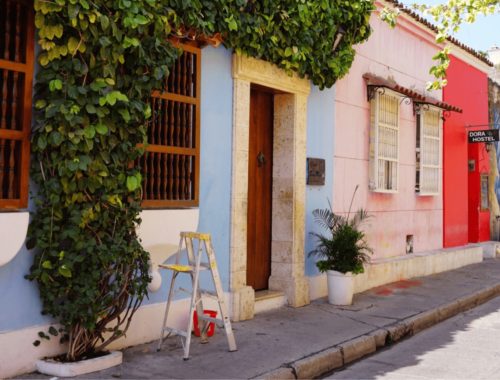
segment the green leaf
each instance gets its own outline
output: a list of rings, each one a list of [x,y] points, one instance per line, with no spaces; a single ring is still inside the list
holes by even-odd
[[[90,157],[81,155],[78,160],[78,166],[81,170],[86,171],[88,168],[88,164],[89,166],[92,162],[92,160]],[[64,254],[64,250],[60,253],[63,255]]]
[[[58,334],[58,332],[52,325],[49,329],[49,334],[54,335],[52,336],[57,336]]]
[[[233,19],[232,18],[228,24],[229,30],[232,31],[232,30],[235,31],[239,28],[238,27],[236,21]]]
[[[47,141],[45,136],[43,135],[41,135],[38,139],[38,144],[37,144],[39,149],[44,150],[47,145]]]
[[[96,112],[96,108],[91,104],[87,104],[86,107],[87,112],[91,114],[95,114]]]
[[[30,239],[26,242],[26,246],[27,250],[29,250],[33,249],[36,245],[36,238],[32,238]]]
[[[37,347],[39,346],[41,342],[39,340],[35,340],[37,341],[33,342],[33,344],[36,348]]]
[[[109,18],[107,16],[103,15],[102,14],[100,18],[101,24],[101,26],[104,31],[109,25]]]
[[[39,29],[40,29],[44,26],[45,18],[45,17],[42,12],[37,12],[35,16],[35,26]]]
[[[76,50],[78,46],[79,42],[79,40],[74,37],[70,37],[70,38],[67,45],[68,49],[68,50],[70,53],[74,53]]]
[[[149,22],[145,17],[141,15],[136,15],[138,16],[135,16],[134,20],[139,24],[144,25],[148,23]]]
[[[59,268],[59,273],[65,277],[70,278],[68,277],[72,277],[70,269],[69,269],[64,265],[60,267]]]
[[[84,134],[87,139],[91,139],[95,136],[96,130],[94,126],[92,125],[86,125],[84,128]]]
[[[124,120],[128,122],[129,120],[130,122],[130,115],[128,111],[128,109],[121,109],[117,111],[122,115],[122,116]]]
[[[38,109],[44,108],[46,105],[47,104],[45,100],[38,100],[37,102],[36,100],[35,107]]]
[[[106,100],[109,104],[113,106],[116,102],[117,98],[114,92],[111,92],[106,95]]]
[[[61,38],[63,34],[63,26],[60,24],[56,25],[58,26],[53,27],[54,31],[56,37]]]
[[[57,131],[53,131],[52,133],[51,131],[50,137],[51,141],[57,146],[58,146],[62,143],[63,139],[63,135],[59,132]]]
[[[106,47],[112,44],[111,43],[111,42],[108,37],[104,36],[102,36],[99,40],[99,41],[101,45],[101,46]]]
[[[42,66],[46,66],[50,61],[49,62],[48,54],[45,52],[44,52],[40,54],[37,59],[38,63]]]
[[[127,182],[126,184],[129,191],[131,191],[131,192],[136,190],[138,186],[139,185],[136,177],[134,176],[131,176],[127,177]]]
[[[99,134],[104,135],[108,132],[108,127],[106,125],[102,124],[98,124],[95,129]]]
[[[52,265],[50,261],[45,261],[42,265],[43,267],[48,269],[52,269]]]

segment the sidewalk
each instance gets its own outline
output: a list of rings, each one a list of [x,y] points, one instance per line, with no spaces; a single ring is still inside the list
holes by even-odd
[[[161,351],[156,351],[157,341],[124,350],[123,365],[106,370],[85,375],[79,378],[94,379],[111,378],[115,375],[123,379],[157,379],[161,378],[194,379],[303,378],[313,378],[353,361],[407,335],[415,333],[500,295],[500,260],[488,259],[481,263],[434,275],[391,284],[355,295],[353,305],[348,307],[336,307],[329,304],[326,298],[313,301],[310,305],[299,309],[285,308],[258,315],[252,320],[233,324],[238,351],[231,353],[227,351],[227,342],[218,330],[208,345],[202,345],[198,338],[193,338],[189,362],[182,361],[182,348],[179,338],[171,337],[165,342]],[[52,377],[33,373],[18,377],[24,379],[48,379]]]

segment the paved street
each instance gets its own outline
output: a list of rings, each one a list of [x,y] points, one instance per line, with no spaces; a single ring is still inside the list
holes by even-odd
[[[403,341],[349,366],[343,368],[324,378],[331,379],[470,379],[500,379],[500,296],[474,309],[469,310]]]
[[[498,274],[500,270],[500,260],[486,260],[481,263],[446,272],[391,284],[355,295],[353,306],[339,307],[328,304],[326,298],[316,300],[309,306],[295,309],[285,308],[257,315],[255,319],[233,324],[239,351],[230,353],[227,349],[227,342],[218,330],[208,345],[202,345],[199,339],[193,339],[190,361],[182,361],[182,347],[177,337],[169,338],[160,353],[156,351],[157,341],[123,350],[123,363],[116,367],[78,377],[84,379],[108,379],[118,376],[123,379],[162,379],[166,378],[213,379],[244,379],[269,377],[271,371],[280,371],[276,378],[311,378],[376,351],[376,341],[373,337],[385,332],[378,344],[382,350],[387,334],[399,331],[398,326],[407,326],[410,320],[420,315],[431,315],[433,322],[444,305],[452,305],[469,308],[476,305],[465,301],[468,297],[481,294],[486,289],[498,289],[500,285]],[[484,365],[485,377],[500,369],[500,363],[493,348],[500,337],[500,331],[487,330],[496,321],[500,330],[500,296],[493,301],[442,323],[436,328],[422,331],[406,342],[393,345],[391,349],[379,355],[389,355],[388,364],[379,363],[376,355],[360,363],[359,378],[370,378],[385,375],[400,378],[399,372],[417,366],[427,355],[438,354],[448,346],[454,350],[451,355],[458,363],[458,374],[469,379],[475,374],[477,365]],[[423,374],[444,378],[444,368],[457,366],[448,358],[429,356],[430,362],[420,370]],[[457,354],[459,347],[450,346],[455,341],[468,346],[472,353],[466,352],[463,359]],[[341,378],[357,377],[356,366],[335,375]],[[50,379],[54,377],[31,373],[19,377],[25,379]],[[468,335],[470,321],[477,331],[470,339]],[[485,323],[488,313],[495,317]],[[478,352],[479,360],[471,356]]]

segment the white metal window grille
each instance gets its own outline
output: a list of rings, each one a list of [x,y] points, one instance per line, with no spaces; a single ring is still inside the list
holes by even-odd
[[[371,101],[370,146],[370,190],[378,192],[397,192],[399,175],[398,171],[399,155],[399,97],[387,93],[383,94],[377,93]]]
[[[417,119],[417,138],[416,161],[416,191],[421,195],[439,195],[440,164],[440,145],[441,147],[440,132],[441,120],[440,116],[441,110],[429,109],[422,112]]]

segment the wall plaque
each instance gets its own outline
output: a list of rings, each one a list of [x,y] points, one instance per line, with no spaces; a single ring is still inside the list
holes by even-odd
[[[325,160],[316,158],[307,158],[308,166],[308,170],[307,185],[325,185]]]

